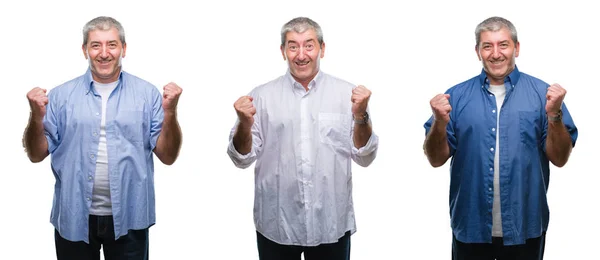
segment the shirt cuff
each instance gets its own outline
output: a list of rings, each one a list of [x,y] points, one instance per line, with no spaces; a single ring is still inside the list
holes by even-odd
[[[230,141],[229,144],[228,148],[228,152],[232,158],[235,158],[240,161],[248,159],[253,156],[254,156],[255,150],[254,152],[254,147],[252,147],[250,152],[249,153],[244,155],[240,153],[236,150],[234,144],[233,146],[233,141]]]
[[[373,132],[372,132],[370,137],[365,146],[364,146],[360,148],[356,148],[353,144],[352,147],[352,153],[357,155],[358,156],[365,156],[370,154],[377,149],[378,145],[378,136]]]

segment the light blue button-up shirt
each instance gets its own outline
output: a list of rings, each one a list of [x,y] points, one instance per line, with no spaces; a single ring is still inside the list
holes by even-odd
[[[549,210],[546,198],[550,175],[549,161],[546,155],[546,142],[548,123],[545,109],[548,84],[536,78],[521,72],[516,68],[505,78],[506,96],[499,112],[495,98],[489,90],[489,83],[485,71],[473,78],[449,89],[446,93],[451,95],[449,101],[452,109],[447,127],[447,137],[451,155],[450,206],[451,225],[457,240],[466,243],[492,243],[492,222],[494,167],[495,148],[500,150],[499,170],[501,213],[504,245],[524,244],[526,239],[538,237],[547,230],[549,219]],[[563,122],[569,132],[573,146],[577,138],[577,129],[565,104],[562,104]],[[496,147],[496,127],[499,113],[499,147]],[[432,117],[424,125],[427,133],[432,125]]]
[[[163,123],[162,96],[156,87],[150,83],[125,72],[121,72],[118,85],[108,98],[105,125],[107,142],[108,168],[115,238],[126,235],[129,229],[143,229],[155,224],[155,206],[153,152]],[[48,150],[51,155],[51,166],[56,180],[51,221],[62,237],[69,240],[89,242],[88,220],[91,203],[99,141],[99,136],[102,114],[102,97],[94,90],[91,72],[89,68],[86,73],[51,90],[48,95],[49,101],[43,122],[48,145]]]

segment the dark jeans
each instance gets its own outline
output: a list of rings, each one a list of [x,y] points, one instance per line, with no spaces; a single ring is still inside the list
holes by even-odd
[[[518,260],[542,260],[545,246],[545,231],[541,237],[534,238],[526,240],[526,244],[509,246],[503,245],[503,239],[500,237],[493,237],[491,244],[487,243],[463,243],[457,240],[453,234],[452,253],[452,259],[455,260]]]
[[[103,247],[104,257],[107,260],[148,260],[149,243],[148,242],[148,228],[140,230],[129,230],[127,235],[122,236],[117,240],[115,240],[114,225],[112,216],[98,216],[90,215],[89,222],[89,244],[82,241],[75,242],[67,240],[60,236],[59,232],[55,229],[55,242],[57,257],[58,260],[100,260],[100,248]]]
[[[260,260],[301,260],[301,254],[304,253],[304,260],[350,260],[350,231],[349,231],[335,243],[329,244],[322,244],[310,247],[306,246],[282,245],[272,241],[257,232],[257,242]]]

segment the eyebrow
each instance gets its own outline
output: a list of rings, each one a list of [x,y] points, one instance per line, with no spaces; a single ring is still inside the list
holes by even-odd
[[[500,41],[499,44],[506,43],[510,43],[510,40],[502,40],[504,41]],[[493,44],[493,42],[481,42],[482,45],[489,44]]]
[[[100,43],[100,44],[103,42],[99,41],[90,41],[90,44]],[[118,40],[111,40],[109,41],[107,42],[109,43],[118,43]]]
[[[292,43],[299,44],[299,43],[293,40],[288,40],[287,43],[290,44]],[[311,38],[311,39],[306,40],[305,43],[314,42],[315,40]]]

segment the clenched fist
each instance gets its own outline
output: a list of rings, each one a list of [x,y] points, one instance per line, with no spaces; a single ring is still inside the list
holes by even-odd
[[[234,108],[237,114],[240,124],[244,127],[249,128],[253,125],[254,121],[254,116],[256,112],[256,108],[252,104],[253,98],[250,96],[241,96],[234,104]]]
[[[174,112],[176,111],[176,107],[178,103],[178,100],[182,92],[182,88],[181,88],[176,84],[172,82],[169,83],[163,87],[163,97],[162,104],[163,110],[167,111],[168,112]]]
[[[35,87],[26,94],[31,110],[33,118],[41,120],[45,116],[46,112],[46,106],[49,102],[46,93],[46,89],[38,88],[40,87]]]
[[[365,87],[361,85],[360,85],[358,86],[352,90],[351,100],[352,104],[352,110],[351,110],[354,115],[359,115],[361,116],[366,112],[369,100],[372,92]]]
[[[452,108],[449,102],[450,95],[448,94],[439,94],[430,100],[430,104],[433,114],[435,122],[436,121],[440,121],[446,124],[450,121],[450,113],[452,109]]]
[[[555,83],[548,87],[546,97],[547,101],[545,109],[547,114],[554,116],[558,113],[561,108],[564,98],[566,94],[566,90],[560,86],[561,85]]]

